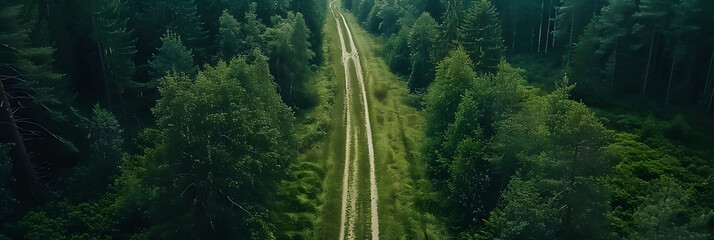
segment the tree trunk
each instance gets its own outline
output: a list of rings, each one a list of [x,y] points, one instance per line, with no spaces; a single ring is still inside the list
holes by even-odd
[[[707,92],[709,88],[709,84],[711,79],[711,72],[712,64],[714,61],[714,49],[713,47],[712,52],[710,59],[710,62],[705,80],[704,92],[702,98],[706,101]],[[708,114],[708,110],[707,108],[707,112]]]
[[[515,51],[516,34],[516,33],[515,29],[513,32],[512,46],[512,50]]]
[[[557,31],[557,22],[556,18],[557,18],[559,7],[558,9],[556,5],[556,9],[553,22],[554,22],[553,31]],[[552,46],[550,47],[554,48],[555,44],[556,36],[557,35],[553,34],[552,41]]]
[[[22,194],[26,196],[22,196],[36,201],[39,200],[39,189],[38,180],[32,164],[29,159],[29,155],[26,149],[22,136],[19,131],[15,117],[1,79],[0,80],[0,95],[2,95],[0,100],[0,134],[0,142],[14,144],[10,150],[10,154],[13,164],[13,170]]]
[[[104,50],[102,46],[101,42],[99,38],[99,34],[97,33],[97,29],[96,25],[95,16],[96,15],[92,14],[91,18],[92,29],[93,27],[96,42],[97,44],[100,61],[102,68],[102,72],[104,81],[108,107],[109,110],[112,111],[112,105],[110,87],[109,83],[109,79],[107,78],[106,69],[107,68],[104,54]]]
[[[565,233],[565,239],[575,239],[576,232],[571,225],[573,224],[573,209],[571,205],[570,196],[570,192],[572,192],[574,188],[575,181],[576,175],[576,168],[578,163],[579,153],[579,148],[577,144],[573,150],[573,157],[572,161],[571,170],[568,183],[569,187],[566,192],[564,197],[566,205],[566,213],[564,221]]]
[[[665,110],[668,106],[669,102],[671,93],[671,89],[673,80],[673,75],[675,67],[677,56],[677,51],[679,36],[678,36],[676,41],[674,45],[674,49],[672,53],[672,62],[670,70],[670,74],[666,93],[664,106],[665,104]]]
[[[653,47],[655,32],[653,28],[650,44],[650,48],[649,53],[646,70],[641,97],[639,105],[641,105],[645,97],[647,86],[649,76]]]
[[[552,5],[552,0],[551,3],[549,6],[549,10],[547,18],[547,29],[546,34],[545,49],[545,53],[547,54],[549,47],[550,38],[551,32],[551,23]]]
[[[544,0],[542,0],[542,4],[541,15],[539,19],[540,23],[538,38],[538,53],[540,53],[542,37],[542,28],[544,8]]]

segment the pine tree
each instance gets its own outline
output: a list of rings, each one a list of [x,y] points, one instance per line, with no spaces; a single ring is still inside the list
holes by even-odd
[[[206,34],[201,23],[194,0],[150,0],[145,3],[145,11],[142,16],[142,25],[146,25],[142,35],[146,35],[148,41],[156,41],[153,39],[159,39],[159,35],[169,30],[181,37],[185,43],[185,45],[195,56],[196,63],[204,63],[208,62],[208,54],[205,48],[207,44]]]
[[[12,160],[13,172],[19,186],[19,198],[37,200],[42,198],[37,175],[30,160],[30,151],[25,144],[26,138],[57,140],[72,150],[77,150],[69,142],[51,132],[43,125],[47,116],[53,121],[66,121],[66,113],[71,105],[72,95],[67,91],[68,87],[63,75],[53,72],[53,48],[44,46],[34,46],[28,35],[29,26],[19,17],[21,6],[6,0],[0,0],[0,46],[0,51],[4,53],[0,55],[0,103],[0,122],[5,123],[0,125],[0,143],[13,143],[9,150],[9,155]]]
[[[291,2],[290,6],[293,11],[298,12],[302,14],[306,25],[309,30],[309,40],[311,48],[310,49],[315,53],[315,57],[313,58],[311,63],[322,61],[322,42],[323,38],[322,27],[324,22],[328,4],[326,4],[320,0],[305,0],[303,1],[295,1]]]
[[[652,239],[656,240],[663,239],[709,239],[708,233],[692,231],[701,225],[705,225],[708,219],[713,219],[714,214],[711,210],[707,211],[696,211],[691,205],[692,197],[692,190],[683,188],[674,179],[664,176],[653,182],[652,187],[653,191],[644,199],[645,203],[636,210],[634,214],[635,232],[631,239],[636,240],[643,239]]]
[[[563,239],[597,239],[607,236],[606,227],[606,214],[609,209],[607,190],[602,182],[602,178],[610,169],[610,163],[603,149],[609,142],[609,133],[584,104],[568,100],[570,92],[574,86],[568,86],[566,77],[564,83],[558,87],[556,91],[546,96],[533,99],[525,103],[522,111],[499,123],[497,134],[492,142],[498,155],[493,162],[502,177],[507,178],[520,169],[521,176],[535,185],[537,193],[544,199],[549,199],[551,205],[556,211],[560,224],[547,227],[548,232],[543,235],[531,237],[537,239],[552,238],[552,233]]]
[[[431,55],[438,37],[438,25],[434,19],[427,13],[423,13],[413,24],[409,37],[408,42],[411,53],[410,57],[411,61],[411,71],[408,82],[409,89],[413,92],[423,89],[429,86],[433,80],[435,67]]]
[[[241,50],[240,45],[241,33],[240,24],[233,16],[229,14],[227,10],[225,10],[219,19],[220,27],[218,34],[218,53],[217,55],[219,59],[228,60],[235,56],[239,54]]]
[[[444,42],[451,48],[456,47],[459,39],[459,28],[463,19],[464,12],[463,5],[463,0],[448,0],[446,4],[446,12],[444,17],[444,21],[442,25],[442,30],[444,38]]]
[[[256,13],[257,4],[251,3],[248,10],[245,14],[244,19],[242,23],[242,28],[244,37],[242,41],[242,45],[241,48],[243,52],[252,50],[257,49],[264,49],[265,41],[263,34],[266,29],[265,25],[260,22]]]
[[[482,219],[490,209],[487,205],[492,198],[487,197],[491,189],[490,165],[486,158],[488,138],[484,136],[478,120],[482,118],[483,114],[472,91],[468,91],[464,95],[456,113],[454,122],[450,125],[445,134],[444,142],[441,151],[443,158],[453,159],[449,167],[448,189],[450,193],[450,198],[458,203],[459,207],[457,211],[462,213],[462,220],[468,224],[473,223],[474,219]]]
[[[287,17],[271,28],[266,31],[265,36],[268,42],[268,48],[270,52],[271,71],[274,75],[279,87],[280,92],[283,99],[287,104],[294,107],[300,103],[304,85],[311,71],[309,67],[310,60],[314,57],[314,53],[310,50],[309,35],[309,30],[306,25],[301,13],[289,13]]]
[[[618,58],[623,50],[630,50],[625,47],[620,46],[622,41],[626,41],[625,37],[629,36],[630,29],[633,24],[631,17],[636,9],[635,1],[629,0],[612,1],[609,5],[602,8],[598,24],[599,31],[602,36],[600,40],[600,47],[595,53],[602,56],[604,55],[607,60],[606,66],[603,70],[602,76],[607,76],[609,84],[608,90],[602,90],[613,94],[616,81],[617,65]]]
[[[454,119],[463,95],[467,90],[472,88],[476,74],[473,70],[469,57],[462,49],[458,48],[450,53],[444,60],[438,64],[435,81],[429,88],[424,98],[425,108],[427,113],[427,128],[426,132],[428,139],[427,145],[425,149],[428,168],[433,179],[438,183],[443,183],[448,177],[448,172],[450,159],[442,156],[440,150],[444,141],[444,134]]]
[[[504,49],[500,21],[498,18],[495,7],[487,0],[475,0],[473,4],[466,13],[463,24],[459,29],[460,38],[465,50],[469,53],[474,64],[474,68],[477,72],[486,73],[494,73],[498,64],[503,56]]]
[[[126,3],[119,0],[103,0],[95,3],[92,20],[94,35],[98,49],[100,62],[101,62],[105,88],[109,107],[112,103],[112,95],[118,94],[121,101],[121,93],[130,83],[135,70],[133,59],[136,52],[135,47],[135,43],[136,39],[132,37],[132,32],[127,27],[127,17],[123,13]]]
[[[666,0],[641,0],[639,6],[639,10],[633,15],[638,22],[633,27],[633,34],[640,34],[642,39],[649,38],[649,44],[644,46],[649,46],[649,50],[646,68],[643,81],[642,94],[640,100],[640,104],[645,98],[648,86],[651,70],[656,60],[654,57],[653,53],[657,37],[667,26],[668,21],[669,23],[671,2]]]
[[[176,34],[168,30],[165,35],[161,38],[162,46],[157,49],[158,53],[154,55],[153,59],[149,63],[151,70],[152,78],[160,78],[173,72],[185,73],[191,76],[195,76],[198,70],[198,69],[194,63],[192,52],[184,46],[180,37]]]

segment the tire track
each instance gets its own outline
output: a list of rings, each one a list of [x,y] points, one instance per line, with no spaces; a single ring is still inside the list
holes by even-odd
[[[374,157],[374,151],[368,105],[363,73],[359,59],[359,55],[352,36],[351,31],[343,14],[335,9],[333,5],[337,0],[334,0],[329,3],[330,10],[336,23],[342,49],[342,63],[344,67],[345,75],[345,106],[346,130],[345,149],[346,149],[343,178],[342,205],[341,213],[340,240],[347,238],[351,240],[355,238],[354,231],[357,212],[356,209],[356,204],[358,196],[357,177],[357,162],[359,159],[357,129],[350,129],[351,125],[351,95],[349,65],[350,59],[354,65],[359,87],[359,92],[361,96],[360,103],[364,108],[365,132],[367,139],[369,163],[370,201],[370,225],[372,240],[379,240],[378,206],[378,194],[376,180]],[[350,42],[351,52],[347,52],[347,48],[342,29],[343,24]],[[352,144],[355,145],[354,157],[352,162],[352,171],[350,171],[350,160]],[[355,138],[353,143],[351,142],[353,136]],[[342,24],[340,24],[341,17]],[[337,17],[338,13],[340,18]]]

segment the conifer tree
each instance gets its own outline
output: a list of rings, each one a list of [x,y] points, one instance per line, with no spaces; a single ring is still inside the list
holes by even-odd
[[[319,62],[322,58],[322,29],[328,4],[324,4],[324,2],[320,0],[305,0],[301,1],[295,1],[291,2],[291,9],[302,14],[306,25],[309,30],[309,40],[311,49],[315,54],[312,62]]]
[[[217,55],[219,59],[228,60],[240,53],[240,45],[241,33],[240,24],[233,16],[229,14],[227,10],[225,10],[219,19],[220,26],[218,34],[218,53]]]
[[[444,38],[444,42],[450,47],[452,48],[456,46],[459,39],[459,29],[460,25],[463,20],[464,11],[463,7],[463,0],[448,0],[446,4],[446,10],[442,26],[442,30]]]
[[[0,87],[0,123],[0,143],[11,143],[9,150],[9,156],[12,160],[12,171],[17,182],[21,199],[37,200],[43,198],[38,183],[38,178],[30,158],[30,150],[25,143],[28,138],[51,140],[56,140],[75,151],[69,142],[51,132],[44,125],[46,118],[55,121],[65,121],[67,111],[71,105],[72,95],[67,92],[68,85],[62,75],[53,71],[53,48],[45,46],[39,46],[30,39],[28,34],[30,26],[24,21],[20,15],[21,6],[12,1],[0,0],[0,53]]]
[[[443,60],[438,65],[434,82],[429,88],[424,99],[427,116],[427,128],[426,132],[428,139],[426,150],[428,168],[432,178],[438,183],[443,183],[448,177],[448,170],[451,159],[442,155],[440,150],[444,141],[444,134],[454,119],[463,95],[465,91],[472,88],[476,74],[473,70],[469,57],[462,49],[458,48],[451,51],[449,55]]]
[[[258,19],[257,10],[257,3],[250,3],[248,10],[245,14],[244,18],[242,22],[243,40],[241,41],[242,45],[241,46],[242,52],[249,51],[256,49],[263,49],[266,44],[263,34],[266,30],[266,26]]]
[[[496,70],[504,51],[500,20],[498,18],[496,10],[489,0],[475,0],[473,4],[465,14],[463,24],[459,29],[460,38],[464,48],[470,56],[474,64],[474,70],[483,73],[494,73]]]
[[[135,70],[133,59],[136,52],[135,47],[135,43],[136,39],[132,37],[132,32],[127,27],[127,17],[123,15],[123,10],[126,6],[126,2],[119,0],[102,0],[95,3],[92,21],[95,40],[98,48],[99,58],[102,68],[103,75],[108,104],[111,106],[112,102],[112,95],[118,95],[120,100],[123,91],[130,83]]]
[[[169,30],[180,36],[185,43],[185,45],[195,56],[196,63],[208,63],[208,54],[205,48],[207,44],[207,35],[202,25],[194,0],[150,0],[145,3],[146,12],[142,15],[142,24],[146,25],[143,34],[146,34],[148,41],[155,41],[152,39],[159,39],[159,35]]]
[[[193,60],[193,56],[191,50],[187,49],[183,44],[180,36],[168,30],[165,35],[161,38],[162,46],[157,49],[158,53],[154,55],[153,59],[149,63],[151,69],[151,73],[154,78],[159,78],[171,73],[174,72],[184,73],[190,76],[195,76],[198,70]]]
[[[411,58],[411,72],[409,77],[408,84],[410,91],[416,91],[428,87],[433,80],[434,76],[435,64],[431,56],[432,50],[437,46],[434,46],[437,40],[439,34],[438,29],[438,25],[434,19],[427,13],[423,13],[414,23],[411,29],[408,41],[409,47],[411,51],[410,60]]]
[[[645,197],[644,204],[637,209],[634,214],[635,232],[631,239],[636,240],[643,239],[709,239],[709,235],[705,232],[696,231],[697,228],[703,229],[709,219],[714,219],[714,212],[693,208],[691,205],[693,199],[692,190],[683,188],[674,179],[664,176],[653,181],[652,186],[652,192]]]
[[[272,28],[268,29],[265,34],[268,43],[271,71],[274,75],[283,99],[289,106],[296,106],[300,99],[299,98],[303,90],[304,85],[310,73],[309,62],[314,57],[314,53],[310,49],[310,44],[308,40],[310,31],[307,27],[301,13],[289,13],[287,18],[283,19]]]

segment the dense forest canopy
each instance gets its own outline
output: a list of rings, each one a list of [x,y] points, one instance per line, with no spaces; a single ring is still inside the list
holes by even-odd
[[[333,184],[337,163],[314,160],[316,151],[343,127],[341,106],[351,102],[337,98],[353,86],[338,81],[362,81],[362,66],[368,82],[363,101],[367,127],[398,119],[401,135],[385,130],[388,139],[402,138],[406,154],[377,154],[377,163],[402,158],[408,165],[403,185],[386,183],[388,169],[376,169],[382,197],[394,190],[392,206],[381,205],[382,213],[410,230],[397,233],[386,227],[380,234],[384,237],[399,235],[407,239],[714,239],[714,5],[712,0],[91,0],[0,0],[0,239],[323,239],[324,225],[337,218],[322,216],[338,202],[325,196],[342,184]],[[338,39],[354,34],[360,52],[340,50]],[[366,110],[373,103],[397,105],[392,109]],[[418,134],[404,130],[401,121],[411,121]],[[402,109],[416,109],[415,115],[400,116]],[[384,83],[394,73],[401,84]],[[389,98],[403,87],[405,98]],[[384,141],[375,126],[375,141]],[[355,128],[356,135],[371,132]],[[379,72],[381,64],[392,73]],[[342,148],[329,154],[346,154]]]

